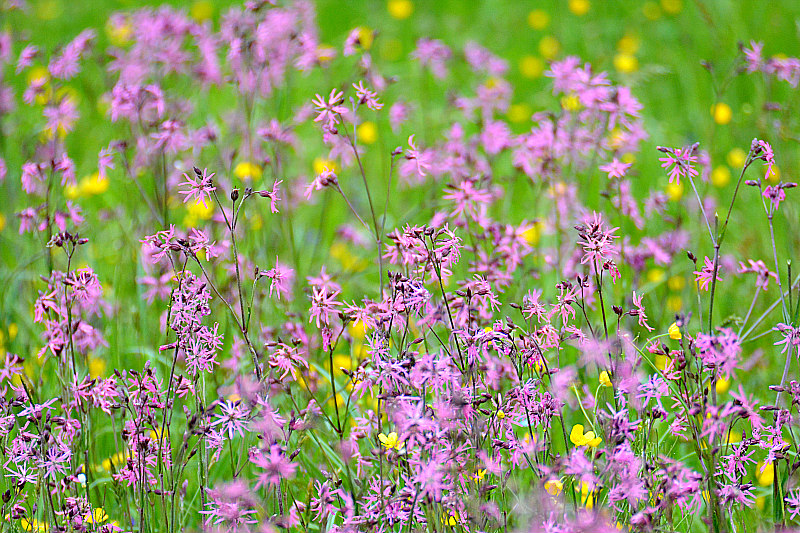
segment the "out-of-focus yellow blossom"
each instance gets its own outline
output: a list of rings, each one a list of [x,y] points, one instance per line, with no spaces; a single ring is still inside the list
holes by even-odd
[[[101,194],[107,191],[109,187],[109,180],[101,178],[98,172],[92,174],[81,179],[77,185],[69,185],[65,187],[64,195],[69,199],[73,199],[81,197],[87,197]]]
[[[200,22],[209,20],[213,17],[214,11],[214,4],[209,0],[197,0],[192,5],[190,9],[190,14],[192,18]]]
[[[93,509],[92,513],[88,514],[85,518],[85,522],[92,524],[99,524],[104,522],[108,520],[108,516],[106,512],[101,506],[97,508]]]
[[[90,356],[88,360],[88,365],[89,373],[92,378],[99,378],[104,376],[106,369],[106,362],[104,358],[100,357],[92,357]]]
[[[730,123],[732,118],[732,110],[728,104],[721,102],[711,107],[711,114],[715,122],[720,125],[726,125]]]
[[[769,182],[773,183],[777,183],[779,181],[781,174],[780,168],[776,165],[773,165],[770,174],[766,176],[766,180]]]
[[[663,11],[669,14],[676,14],[682,11],[683,4],[682,0],[661,0],[660,4]]]
[[[542,38],[539,43],[539,51],[542,56],[546,59],[551,60],[555,58],[559,53],[561,48],[559,41],[554,37],[549,35]]]
[[[665,278],[665,273],[663,269],[659,268],[653,268],[647,271],[647,278],[649,282],[654,283],[661,283]]]
[[[313,162],[313,170],[316,175],[320,174],[326,170],[329,170],[337,174],[339,170],[338,164],[334,161],[320,158],[316,158]]]
[[[674,295],[670,295],[667,299],[667,308],[672,312],[679,312],[682,308],[682,300],[680,296]]]
[[[734,148],[726,155],[726,160],[729,166],[736,169],[742,168],[746,162],[747,154],[743,149],[739,148]]]
[[[527,21],[530,27],[537,30],[541,30],[546,28],[549,24],[550,20],[550,15],[545,11],[541,9],[535,9],[530,11],[527,18]]]
[[[640,39],[636,36],[631,34],[627,34],[618,41],[617,46],[617,50],[622,53],[635,54],[639,50],[640,46]]]
[[[399,20],[407,19],[411,16],[414,10],[414,4],[409,0],[390,0],[387,4],[387,10],[392,17]]]
[[[27,532],[41,533],[45,533],[49,531],[49,524],[45,522],[40,522],[35,518],[31,521],[26,518],[22,518],[18,521],[23,530]]]
[[[508,110],[507,115],[509,119],[512,123],[521,123],[531,119],[532,114],[532,110],[531,106],[526,103],[518,103],[510,105]]]
[[[381,432],[378,436],[380,442],[385,448],[390,449],[395,449],[399,451],[404,448],[404,443],[399,438],[398,434],[395,432],[391,432],[387,435]]]
[[[570,94],[562,97],[560,102],[563,109],[567,111],[577,111],[581,109],[582,105],[579,98],[576,94]]]
[[[371,29],[367,27],[358,27],[358,37],[359,43],[362,49],[366,50],[370,49],[374,40],[375,32]]]
[[[680,291],[685,287],[686,281],[684,277],[676,275],[669,278],[668,282],[668,286],[670,290],[675,291]]]
[[[758,462],[756,466],[755,471],[755,475],[758,483],[762,486],[769,486],[773,484],[774,478],[774,465],[771,463]]]
[[[115,469],[119,469],[130,457],[130,453],[126,451],[124,452],[119,452],[115,454],[111,457],[103,460],[101,464],[102,468],[107,471],[111,473],[112,465]]]
[[[544,488],[549,494],[553,496],[557,496],[563,489],[563,484],[560,480],[556,479],[550,479],[544,483]]]
[[[683,195],[684,191],[684,187],[683,183],[679,183],[677,181],[667,184],[666,188],[666,192],[669,197],[671,201],[677,201],[681,199]]]
[[[722,377],[717,380],[715,387],[717,394],[723,394],[729,390],[730,386],[730,381]]]
[[[594,432],[590,430],[584,433],[584,426],[580,424],[573,425],[570,435],[570,441],[577,446],[581,446],[598,447],[602,442],[602,437],[596,437]]]
[[[111,44],[118,47],[124,46],[130,43],[133,32],[133,28],[129,18],[114,17],[109,19],[105,26],[105,32]]]
[[[498,410],[497,413],[497,417],[500,421],[501,420],[505,419],[506,415],[504,411],[502,410]]]
[[[607,371],[606,372],[605,370],[600,373],[599,380],[600,385],[604,387],[611,387],[612,383],[609,375]]]
[[[243,180],[258,179],[262,177],[262,168],[257,164],[247,161],[239,162],[234,169],[234,175]]]
[[[6,219],[4,214],[0,213],[0,231],[2,231],[5,227],[6,223]]]
[[[615,69],[619,72],[624,73],[631,73],[637,71],[639,67],[638,59],[632,54],[622,52],[617,54],[616,54],[613,61]]]
[[[594,500],[594,492],[590,490],[588,485],[585,483],[581,483],[580,491],[581,495],[580,498],[580,502],[587,510],[591,510],[593,508]]]
[[[528,244],[532,246],[536,246],[540,242],[541,234],[541,229],[542,225],[540,222],[536,222],[529,228],[522,232],[522,236]]]
[[[727,166],[721,165],[714,168],[711,173],[711,181],[714,186],[719,187],[723,187],[729,184],[731,179],[731,172]]]
[[[331,256],[338,260],[346,270],[353,272],[360,272],[366,269],[368,265],[368,262],[354,255],[344,243],[340,242],[335,242],[331,247],[330,252]]]
[[[589,12],[591,5],[589,0],[569,0],[568,6],[570,11],[575,15],[582,16]]]
[[[520,58],[519,68],[522,75],[529,79],[539,78],[543,74],[545,67],[545,63],[541,58],[531,55],[527,55]]]
[[[669,337],[674,340],[679,340],[683,337],[682,336],[680,329],[676,322],[674,322],[669,326],[668,331]]]
[[[377,127],[375,123],[371,121],[365,121],[357,127],[357,140],[365,144],[373,144],[377,139],[378,132]]]

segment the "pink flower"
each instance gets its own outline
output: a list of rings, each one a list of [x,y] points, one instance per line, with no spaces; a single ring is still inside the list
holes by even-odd
[[[662,163],[662,168],[668,169],[670,184],[674,179],[679,185],[681,177],[689,177],[690,179],[698,175],[698,171],[693,167],[693,163],[696,163],[698,159],[696,155],[698,144],[687,147],[674,149],[659,146],[658,150],[665,154],[665,157],[659,158]]]
[[[700,289],[705,290],[709,290],[708,286],[712,279],[715,275],[714,270],[714,263],[707,255],[704,259],[704,263],[701,270],[692,272],[696,275],[696,280],[699,284]],[[716,274],[716,280],[721,281],[718,275],[719,270],[719,266],[718,264]]]
[[[356,90],[359,104],[365,104],[369,109],[376,110],[382,109],[383,103],[378,102],[376,93],[363,86],[363,81],[359,81],[358,84],[353,84],[353,86]]]
[[[191,199],[195,199],[206,207],[206,197],[210,198],[212,192],[216,191],[216,187],[213,186],[213,177],[215,173],[208,174],[205,168],[202,172],[196,167],[194,167],[194,178],[185,173],[183,175],[186,180],[179,185],[184,186],[188,186],[188,189],[179,191],[181,194],[185,195],[184,204]]]
[[[599,169],[604,172],[607,172],[609,179],[614,178],[620,178],[626,175],[627,170],[631,167],[632,163],[625,163],[621,162],[615,157],[611,162],[600,166]]]

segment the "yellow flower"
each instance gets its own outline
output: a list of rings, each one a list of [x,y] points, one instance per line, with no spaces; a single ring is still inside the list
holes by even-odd
[[[522,232],[522,236],[529,245],[534,246],[538,244],[540,240],[541,234],[541,223],[535,223],[529,228]]]
[[[522,75],[527,78],[532,79],[540,77],[544,71],[545,67],[544,61],[540,58],[530,55],[526,55],[521,58],[519,65],[519,69]]]
[[[640,44],[640,39],[632,34],[627,34],[618,41],[617,46],[617,50],[622,53],[635,54],[639,50]]]
[[[570,441],[577,446],[582,446],[597,447],[602,441],[601,437],[596,437],[593,431],[584,432],[584,426],[580,424],[576,424],[572,429],[570,435]]]
[[[676,275],[671,277],[670,277],[668,281],[668,285],[669,289],[674,291],[678,291],[682,290],[685,286],[685,280],[682,276]]]
[[[582,106],[580,100],[578,96],[574,94],[570,94],[562,97],[560,102],[563,109],[567,111],[575,111],[580,110]]]
[[[654,283],[661,283],[665,277],[665,273],[663,269],[657,268],[652,268],[647,273],[647,278],[649,282]]]
[[[607,371],[606,372],[605,370],[600,373],[599,380],[600,385],[604,387],[611,387],[612,383],[609,375]]]
[[[503,410],[498,410],[497,413],[497,418],[501,420],[505,419],[506,415]]]
[[[358,27],[358,40],[360,45],[362,49],[366,50],[370,49],[374,40],[375,32],[369,28],[365,27]]]
[[[729,105],[725,103],[718,103],[711,107],[711,114],[715,122],[720,125],[726,125],[730,123],[732,118],[732,111]]]
[[[677,201],[681,199],[683,195],[684,189],[683,183],[680,183],[676,182],[669,183],[666,187],[666,192],[669,197],[671,201]]]
[[[719,378],[716,383],[715,387],[717,394],[723,394],[728,391],[730,387],[730,381],[724,378]]]
[[[102,523],[108,520],[108,515],[102,507],[94,508],[93,512],[85,517],[85,521],[88,523],[97,524]]]
[[[113,19],[109,19],[105,27],[105,32],[109,39],[112,45],[119,47],[125,46],[131,42],[131,37],[133,33],[133,28],[131,23],[127,18],[121,19],[111,18]]]
[[[769,486],[773,484],[774,478],[774,465],[770,463],[759,462],[756,466],[755,472],[756,478],[760,486]]]
[[[545,11],[541,9],[533,9],[528,15],[527,20],[530,27],[537,30],[541,30],[546,28],[549,24],[550,18],[549,14]]]
[[[49,529],[49,524],[45,522],[40,522],[34,518],[31,522],[26,518],[21,518],[19,522],[22,528],[27,532],[46,533]]]
[[[329,170],[335,173],[339,171],[337,163],[334,161],[320,158],[316,158],[313,162],[313,170],[316,175],[320,174],[326,170]]]
[[[586,14],[590,9],[590,4],[589,0],[569,0],[568,6],[570,11],[575,15],[582,16]]]
[[[667,299],[667,305],[668,309],[672,312],[679,312],[682,308],[682,300],[680,296],[674,295],[670,295]]]
[[[770,174],[766,176],[766,180],[772,183],[776,183],[778,182],[780,178],[781,172],[778,166],[773,164]]]
[[[545,59],[553,59],[557,56],[560,51],[560,44],[558,40],[554,37],[549,35],[542,38],[539,43],[539,51]]]
[[[631,54],[622,52],[615,55],[613,62],[616,70],[622,73],[630,73],[638,70],[639,66],[637,58]]]
[[[727,166],[721,165],[713,169],[711,173],[711,181],[714,186],[719,187],[723,187],[729,184],[731,179],[731,172]]]
[[[594,496],[593,491],[589,491],[589,486],[585,483],[581,483],[580,491],[581,495],[580,499],[581,503],[587,510],[592,510],[594,501]]]
[[[523,103],[519,103],[510,105],[508,110],[507,115],[510,121],[514,123],[521,123],[526,121],[530,119],[532,114],[532,110],[529,104]]]
[[[729,166],[733,168],[740,168],[744,166],[747,157],[747,153],[743,149],[739,148],[733,148],[727,155],[726,160]]]
[[[668,329],[669,337],[674,340],[679,340],[682,338],[682,334],[677,324],[675,322],[670,325]]]
[[[262,177],[262,170],[260,166],[248,161],[243,161],[236,165],[234,169],[234,174],[239,178],[243,180],[258,179]]]
[[[214,11],[214,4],[209,0],[197,0],[191,5],[190,12],[191,16],[196,20],[202,22],[212,18]]]
[[[389,0],[387,7],[389,14],[394,18],[400,20],[406,19],[411,16],[414,10],[414,4],[409,0]]]
[[[88,361],[88,365],[89,373],[92,378],[97,378],[102,377],[105,373],[106,367],[106,363],[105,359],[97,357],[89,357]]]
[[[190,216],[203,220],[209,220],[212,216],[214,209],[213,203],[208,199],[205,204],[199,201],[186,204],[186,208]]]
[[[682,0],[661,0],[661,8],[667,13],[671,14],[675,14],[679,13],[682,9]]]
[[[400,441],[397,432],[390,432],[388,436],[381,432],[378,436],[381,443],[385,448],[390,449],[395,449],[400,452],[404,447],[404,443]]]
[[[476,473],[472,475],[472,479],[477,483],[478,483],[484,479],[486,473],[486,469],[478,469]]]
[[[563,489],[563,484],[560,480],[556,479],[550,479],[544,483],[544,488],[550,495],[555,496],[559,494]]]
[[[375,123],[371,121],[365,121],[357,127],[357,140],[358,140],[365,144],[373,144],[377,139],[378,132],[377,127]]]
[[[2,231],[5,227],[6,223],[6,219],[4,215],[1,212],[0,214],[0,231]]]

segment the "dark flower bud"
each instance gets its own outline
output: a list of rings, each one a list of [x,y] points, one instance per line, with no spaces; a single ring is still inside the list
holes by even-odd
[[[235,188],[231,191],[230,196],[230,197],[232,201],[236,201],[239,197],[239,193],[238,189]]]

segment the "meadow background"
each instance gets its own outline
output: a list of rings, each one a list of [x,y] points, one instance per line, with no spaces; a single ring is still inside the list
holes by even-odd
[[[320,44],[338,49],[337,57],[327,67],[291,76],[290,83],[257,105],[257,120],[289,122],[299,107],[341,85],[355,83],[353,58],[341,57],[341,44],[355,27],[370,35],[369,52],[383,76],[397,80],[378,95],[388,106],[401,99],[414,104],[413,117],[398,131],[392,130],[385,112],[369,115],[369,126],[358,131],[365,146],[364,167],[383,187],[387,182],[391,151],[414,135],[423,147],[436,144],[454,122],[453,98],[474,83],[474,73],[463,60],[453,61],[446,79],[436,79],[409,58],[420,38],[435,38],[457,51],[473,40],[509,63],[506,79],[514,89],[503,118],[515,135],[529,131],[533,113],[568,109],[571,103],[552,91],[552,80],[544,75],[551,63],[573,55],[630,89],[643,106],[641,116],[648,138],[623,160],[636,170],[631,192],[640,199],[661,190],[669,197],[668,211],[645,220],[646,232],[658,233],[673,225],[690,230],[690,244],[668,265],[651,264],[625,278],[616,294],[644,293],[650,322],[661,336],[699,301],[687,252],[714,257],[689,184],[671,185],[660,163],[657,146],[682,147],[698,142],[711,160],[699,194],[714,199],[723,218],[754,138],[768,140],[776,155],[775,181],[797,179],[800,90],[787,83],[743,72],[741,46],[763,41],[765,57],[800,57],[800,3],[792,1],[536,1],[321,1],[314,2]],[[142,262],[141,239],[159,230],[135,188],[121,173],[120,162],[101,185],[96,180],[98,151],[120,136],[120,125],[109,122],[107,57],[98,50],[66,88],[81,116],[63,142],[75,164],[78,185],[58,193],[83,208],[80,235],[90,241],[79,247],[73,267],[91,266],[101,283],[106,305],[101,323],[105,342],[77,365],[92,378],[111,378],[115,369],[141,369],[149,360],[162,380],[170,377],[171,357],[158,347],[170,340],[163,327],[165,298],[149,303],[143,278],[152,274]],[[36,356],[42,348],[41,326],[33,321],[34,302],[47,285],[48,265],[40,234],[20,234],[17,213],[31,204],[20,184],[20,169],[44,139],[41,109],[18,102],[16,110],[0,118],[0,154],[9,170],[0,188],[0,352],[24,356],[24,372],[45,398],[58,395],[56,362]],[[294,270],[296,280],[318,275],[324,266],[344,288],[341,298],[350,302],[377,295],[379,283],[373,241],[341,229],[358,227],[342,198],[327,191],[297,210],[291,227],[271,215],[267,199],[248,209],[240,247],[249,267],[272,268],[277,256]],[[267,191],[277,179],[311,182],[329,162],[317,127],[309,121],[297,127],[299,147],[281,175],[259,168],[258,177],[244,179],[246,158],[233,115],[240,108],[232,87],[197,88],[189,79],[167,79],[164,88],[193,102],[195,127],[209,120],[221,125],[221,151],[208,150],[195,161],[187,154],[169,174],[191,172],[189,163]],[[107,22],[115,12],[167,5],[184,10],[190,18],[219,27],[220,16],[239,3],[231,1],[160,2],[30,0],[27,10],[0,13],[0,28],[49,54],[87,28],[97,31],[96,50],[124,43],[126,36]],[[94,436],[87,459],[71,466],[96,470],[90,495],[124,531],[145,530],[132,512],[141,500],[112,488],[112,463],[124,460],[113,428],[97,412],[84,420]],[[718,375],[707,383],[722,396],[742,383],[764,403],[775,398],[768,387],[780,382],[784,355],[773,345],[777,339],[766,324],[741,346],[747,369],[719,386]],[[725,247],[726,265],[761,258],[774,270],[762,203],[747,189],[733,211]],[[493,212],[513,226],[539,221],[525,238],[530,245],[551,244],[545,186],[514,179]],[[399,187],[389,195],[385,231],[428,222],[441,204],[439,185],[427,188]],[[775,482],[750,465],[741,482],[753,482],[755,503],[737,514],[734,524],[793,524],[776,507]],[[740,325],[753,295],[751,279],[744,283],[728,270],[714,306],[717,325]],[[328,416],[339,415],[335,394],[320,376],[342,364],[353,368],[366,359],[364,331],[348,330],[344,359],[312,361],[311,381],[335,399],[322,405]],[[255,315],[272,341],[283,319],[308,323],[308,287],[294,286],[292,300],[261,305]],[[791,195],[774,217],[781,269],[795,257],[800,240],[799,210]],[[525,293],[547,280],[546,296],[554,296],[555,277],[549,277],[537,259],[520,270],[503,299],[521,302]],[[168,219],[182,230],[209,223],[213,212],[187,206],[172,188]],[[202,383],[206,401],[241,398],[235,387],[236,365]],[[586,205],[609,209],[601,194],[608,178],[596,166],[586,169],[580,194]],[[303,476],[318,480],[327,477],[318,468],[336,453],[318,444],[298,459]],[[36,74],[37,65],[15,74],[11,61],[3,81],[19,98]],[[225,335],[223,360],[231,350],[236,329],[217,300],[211,305]],[[29,508],[29,522],[12,522],[12,528],[45,530],[46,510]],[[469,527],[454,510],[428,520],[442,528]],[[354,172],[347,185],[361,214],[369,212]],[[197,507],[205,477],[190,482],[187,508]],[[303,529],[324,531],[338,525],[339,518],[328,518],[301,524]],[[772,285],[768,295],[754,307],[756,317],[779,297]],[[622,235],[638,233],[632,222],[609,216]],[[258,517],[279,514],[269,493]],[[784,492],[797,488],[794,469],[781,478]],[[200,516],[182,508],[187,526],[199,528]],[[576,409],[564,422],[567,434],[581,416]],[[704,530],[700,521],[678,523],[683,530]],[[514,168],[507,159],[497,158],[499,174]],[[107,516],[86,526],[93,530],[110,521]],[[217,468],[211,478],[226,479],[230,472]],[[690,456],[690,446],[677,445],[682,459]],[[590,377],[580,376],[597,386],[596,371]],[[257,296],[268,300],[262,286]],[[790,377],[797,380],[796,361]],[[65,268],[60,255],[55,266]],[[9,481],[0,486],[13,492]]]

